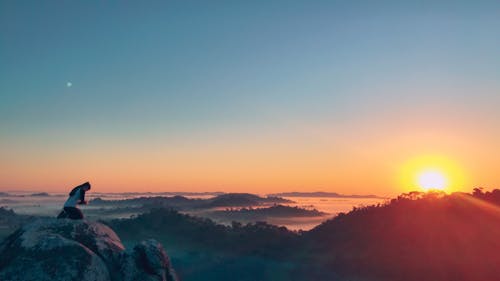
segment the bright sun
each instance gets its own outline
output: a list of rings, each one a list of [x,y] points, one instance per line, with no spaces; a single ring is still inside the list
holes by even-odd
[[[465,172],[458,164],[458,162],[446,157],[439,155],[428,155],[421,155],[408,160],[400,167],[399,181],[400,185],[406,190],[410,189],[412,191],[418,189],[426,191],[431,190],[440,190],[448,192],[460,190],[462,187],[467,185],[467,180],[465,176]]]
[[[442,190],[446,188],[447,184],[447,180],[445,176],[442,172],[435,170],[428,170],[420,173],[417,180],[419,185],[422,189],[429,190],[433,189]]]

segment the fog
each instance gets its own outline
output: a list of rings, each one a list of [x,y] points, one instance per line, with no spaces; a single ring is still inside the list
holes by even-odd
[[[236,221],[248,222],[260,220],[264,220],[272,224],[286,227],[291,230],[308,230],[319,224],[323,221],[341,212],[348,212],[354,207],[366,206],[384,202],[386,199],[376,198],[343,198],[321,197],[283,197],[294,202],[290,203],[283,203],[284,206],[297,207],[301,209],[312,210],[316,210],[325,214],[320,216],[300,217],[289,216],[258,218],[247,217],[246,219]],[[149,192],[141,193],[108,193],[88,192],[85,199],[91,204],[78,206],[89,219],[103,219],[126,218],[142,213],[141,204],[125,206],[130,209],[118,210],[116,206],[106,205],[102,205],[96,206],[92,204],[92,200],[98,198],[105,200],[125,200],[134,198],[177,195],[192,199],[209,199],[221,193],[200,193],[166,192],[154,193]],[[67,193],[49,193],[30,191],[8,191],[0,197],[0,206],[14,210],[17,214],[44,216],[57,216],[67,198]],[[208,217],[219,223],[230,224],[233,217],[225,218],[220,216],[213,216],[211,212],[217,210],[222,211],[228,208],[224,207],[196,210],[185,210],[181,212],[202,217]],[[256,208],[270,207],[271,203],[267,205],[246,206],[244,207]],[[231,209],[235,210],[244,206],[232,206]]]

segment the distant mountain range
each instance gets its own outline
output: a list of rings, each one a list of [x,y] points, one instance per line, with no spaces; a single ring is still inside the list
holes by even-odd
[[[280,197],[319,197],[340,198],[371,198],[386,199],[385,197],[381,197],[376,195],[346,195],[333,192],[321,192],[317,191],[319,192],[289,192],[270,194],[267,196]]]
[[[210,192],[212,191],[204,192],[186,192],[178,191],[180,192],[173,191],[171,192],[124,192],[120,193],[108,192],[93,192],[96,196],[101,195],[108,196],[112,195],[123,196],[144,196],[148,195],[155,196],[162,196],[160,195],[169,196],[216,196],[221,195],[226,193],[224,192],[218,191]]]
[[[133,197],[138,196],[135,198],[144,197],[176,196],[189,197],[194,197],[203,196],[212,197],[215,199],[224,199],[230,198],[231,200],[236,198],[240,199],[245,197],[251,201],[255,200],[254,194],[244,193],[229,193],[218,191],[213,192],[130,192],[118,193],[96,192],[92,192],[93,196],[97,197],[122,196],[128,197],[129,196]],[[319,191],[315,192],[288,192],[269,194],[266,196],[271,197],[318,197],[341,198],[374,198],[385,199],[387,198],[375,195],[348,195],[331,192],[326,192]],[[26,194],[13,194],[5,192],[0,192],[0,197],[27,197],[31,196],[35,197],[50,196],[66,196],[66,194],[41,192]],[[283,201],[276,203],[284,203]]]
[[[266,197],[261,197],[253,194],[245,193],[225,193],[212,198],[202,199],[192,199],[182,196],[176,196],[168,197],[162,196],[146,197],[142,197],[120,200],[106,200],[99,198],[91,200],[90,203],[94,205],[109,205],[132,206],[168,207],[179,210],[184,209],[199,209],[223,207],[240,207],[289,203],[293,203],[293,201],[282,198],[270,196]]]

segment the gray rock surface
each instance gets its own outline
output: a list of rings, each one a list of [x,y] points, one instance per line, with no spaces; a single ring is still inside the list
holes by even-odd
[[[96,281],[116,281],[120,280],[131,281],[177,281],[166,252],[160,243],[152,239],[141,242],[130,250],[126,250],[119,238],[113,230],[104,224],[84,220],[76,221],[64,219],[39,219],[22,227],[5,239],[0,245],[0,280],[7,281],[28,280],[45,281],[73,280]]]

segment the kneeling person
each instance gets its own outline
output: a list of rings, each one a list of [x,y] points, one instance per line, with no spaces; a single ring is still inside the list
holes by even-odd
[[[69,193],[69,197],[64,205],[63,212],[57,218],[67,217],[71,219],[83,219],[83,214],[81,210],[76,207],[77,204],[88,204],[85,200],[85,192],[91,189],[91,186],[89,182],[80,185],[76,187]]]

